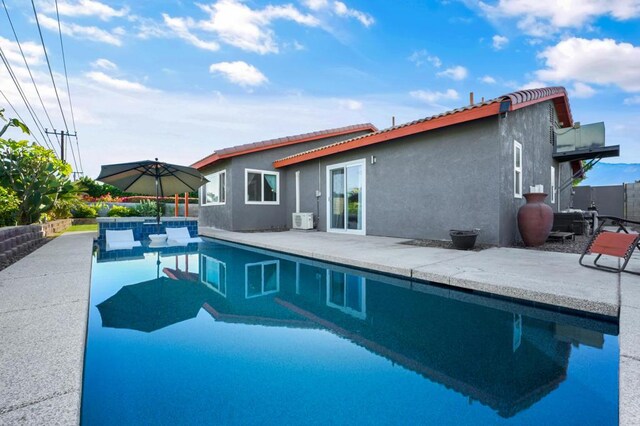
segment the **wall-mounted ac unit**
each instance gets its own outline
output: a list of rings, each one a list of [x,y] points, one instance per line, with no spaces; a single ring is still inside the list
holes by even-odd
[[[313,229],[313,213],[293,213],[292,215],[293,229]]]

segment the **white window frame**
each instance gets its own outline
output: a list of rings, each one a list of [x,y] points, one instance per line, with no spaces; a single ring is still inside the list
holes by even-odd
[[[367,172],[366,167],[367,159],[360,159],[356,160],[328,165],[326,168],[326,189],[327,199],[326,208],[327,232],[342,233],[358,235],[366,235],[366,200],[367,196],[366,177]],[[331,206],[331,196],[332,192],[331,183],[331,171],[335,169],[345,168],[345,180],[346,178],[346,167],[360,165],[362,168],[362,188],[363,190],[361,195],[362,211],[362,229],[358,230],[349,229],[331,228],[330,224]]]
[[[550,191],[551,191],[550,198],[550,202],[554,204],[556,203],[556,190],[557,192],[556,185],[556,168],[552,165],[550,171],[551,180]]]
[[[201,206],[205,206],[224,205],[226,204],[226,189],[227,191],[226,176],[227,176],[226,169],[209,174],[205,176],[208,180],[212,181],[208,178],[214,176],[224,174],[224,201],[220,202],[214,202],[206,203],[206,187],[210,182],[207,183],[200,188],[202,188],[200,193],[201,197],[200,196]],[[219,179],[219,184],[221,182]],[[219,195],[223,194],[221,192]],[[220,188],[217,189],[220,190]]]
[[[245,299],[249,299],[264,296],[269,294],[278,293],[280,289],[280,260],[274,260],[268,261],[245,264]],[[249,267],[257,267],[259,266],[261,267],[261,292],[257,294],[249,295]],[[276,264],[276,290],[271,290],[265,291],[265,284],[264,267],[267,265],[271,265]]]
[[[522,193],[523,184],[522,161],[522,145],[518,142],[514,140],[513,174],[514,190],[514,198],[522,198],[523,194]],[[518,173],[520,178],[521,179],[517,179]],[[519,152],[519,158],[517,157]],[[519,166],[516,165],[519,164]]]
[[[343,300],[345,301],[345,305],[339,305],[331,302],[331,276],[332,272],[341,273],[327,269],[326,276],[326,306],[339,310],[348,315],[363,320],[367,318],[366,307],[366,289],[367,283],[366,278],[345,273],[342,273],[345,285],[343,292]],[[353,276],[357,278],[361,286],[361,311],[356,310],[347,306],[346,307],[347,275]]]
[[[226,293],[227,285],[226,280],[227,274],[226,267],[226,263],[219,261],[219,260],[207,255],[201,254],[200,257],[200,280],[202,284],[226,298]],[[206,264],[207,262],[211,262],[218,265],[218,279],[219,283],[217,287],[211,282],[207,281]],[[220,279],[221,271],[224,271],[224,280]]]
[[[245,180],[244,184],[245,194],[245,204],[252,205],[280,205],[280,173],[276,171],[253,169],[245,169]],[[261,174],[261,182],[264,186],[264,174],[276,175],[276,201],[264,201],[264,187],[262,187],[261,193],[261,197],[263,201],[249,201],[248,186],[248,174],[250,173]]]

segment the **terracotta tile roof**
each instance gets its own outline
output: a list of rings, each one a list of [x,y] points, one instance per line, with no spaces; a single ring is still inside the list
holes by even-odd
[[[541,89],[525,90],[511,93],[483,102],[470,105],[371,133],[289,156],[274,162],[274,166],[277,168],[345,151],[395,139],[413,134],[494,115],[507,111],[513,111],[530,105],[548,100],[553,100],[560,120],[564,127],[573,125],[566,90],[562,87],[550,87]]]
[[[379,130],[371,123],[359,124],[336,128],[296,135],[261,141],[226,148],[216,151],[210,155],[192,164],[192,167],[199,169],[210,165],[220,160],[246,154],[305,142],[363,131],[375,132]]]

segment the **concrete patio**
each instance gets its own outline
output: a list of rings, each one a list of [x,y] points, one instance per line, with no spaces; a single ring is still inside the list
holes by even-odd
[[[477,252],[463,252],[398,244],[403,241],[395,238],[354,236],[311,232],[237,233],[200,228],[201,235],[331,262],[335,262],[421,280],[431,280],[457,287],[517,298],[528,302],[558,305],[588,313],[620,318],[620,425],[640,424],[640,397],[637,389],[640,384],[640,277],[628,274],[611,274],[580,267],[577,262],[578,255],[540,252],[518,249],[498,248]],[[2,338],[0,355],[0,424],[75,424],[79,422],[82,371],[90,285],[92,233],[68,233],[59,237],[0,273],[0,331]],[[640,259],[634,259],[635,266],[640,268]]]

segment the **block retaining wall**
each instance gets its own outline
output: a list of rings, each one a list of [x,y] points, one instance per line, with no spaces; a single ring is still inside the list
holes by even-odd
[[[13,262],[42,245],[47,237],[55,233],[61,232],[68,228],[72,223],[72,219],[62,219],[46,223],[8,227],[4,227],[0,228],[0,267],[3,267]]]

